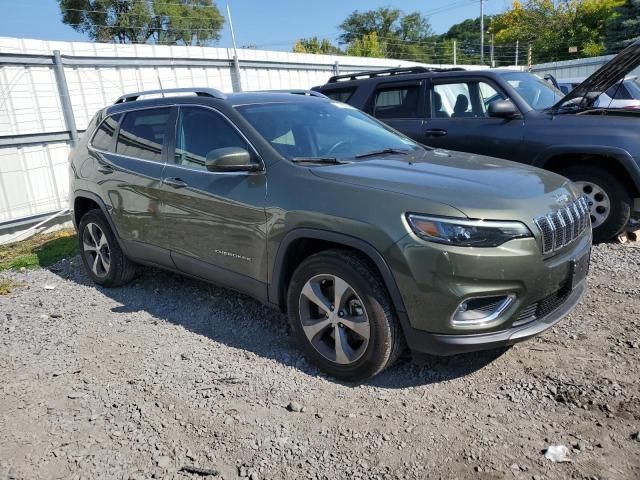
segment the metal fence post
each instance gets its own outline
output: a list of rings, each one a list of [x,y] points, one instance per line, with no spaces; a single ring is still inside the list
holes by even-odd
[[[234,54],[233,59],[233,71],[232,80],[233,88],[234,92],[242,92],[241,74],[239,61],[237,55]]]
[[[76,145],[78,141],[78,136],[76,124],[65,75],[64,68],[59,50],[54,50],[54,71],[59,95],[66,127],[70,135],[72,147]]]
[[[335,61],[334,65],[333,66],[333,75],[336,76],[340,75],[339,62],[340,61]]]

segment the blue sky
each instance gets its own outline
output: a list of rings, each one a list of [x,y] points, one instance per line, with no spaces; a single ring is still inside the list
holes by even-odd
[[[226,14],[226,3],[230,4],[238,46],[254,44],[263,49],[290,50],[295,40],[300,37],[319,36],[334,40],[338,32],[338,26],[345,17],[354,10],[366,10],[384,6],[397,7],[406,12],[419,11],[429,17],[433,28],[438,33],[444,32],[453,24],[479,15],[479,0],[384,0],[380,1],[332,0],[230,0],[216,2],[221,11]],[[8,36],[52,40],[83,41],[88,39],[62,23],[57,0],[0,0],[3,16],[0,26],[0,36]],[[511,0],[486,0],[485,13],[490,14],[501,12],[510,4]],[[218,45],[224,48],[232,45],[227,22]]]

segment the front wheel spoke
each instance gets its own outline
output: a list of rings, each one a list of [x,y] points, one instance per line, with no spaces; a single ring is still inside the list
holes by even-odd
[[[345,330],[337,325],[334,328],[335,352],[336,362],[341,363],[349,363],[351,354],[353,353],[348,343],[348,342]]]
[[[99,242],[98,247],[101,248],[106,245],[107,245],[107,241],[106,236],[101,230],[100,234],[100,238]]]
[[[320,333],[327,329],[331,323],[329,319],[321,319],[309,325],[303,325],[303,329],[309,340],[313,340]]]
[[[370,326],[365,316],[360,317],[346,317],[339,319],[344,326],[344,327],[355,332],[364,339],[368,339],[370,335]]]
[[[94,245],[98,246],[98,242],[96,238],[95,231],[95,225],[93,224],[89,224],[89,225],[87,228],[92,241],[93,241]]]
[[[83,240],[83,248],[85,252],[95,252],[97,251],[97,247],[94,245],[92,245],[85,240],[84,242]]]
[[[100,261],[101,255],[98,253],[97,252],[93,260],[92,266],[92,270],[95,275],[99,275],[98,270],[98,265]]]
[[[338,308],[343,308],[343,300],[345,297],[347,292],[351,290],[351,288],[347,282],[338,277],[334,277],[334,305]]]
[[[331,309],[330,308],[330,303],[321,291],[318,283],[307,282],[303,288],[302,293],[307,299],[313,303],[324,312],[329,313]]]
[[[110,264],[110,262],[109,261],[105,259],[104,255],[100,254],[102,255],[99,255],[101,263],[103,270],[105,273],[108,272]]]

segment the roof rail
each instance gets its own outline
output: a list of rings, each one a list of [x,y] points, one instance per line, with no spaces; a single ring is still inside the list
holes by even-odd
[[[380,76],[390,76],[406,74],[426,73],[435,72],[465,71],[465,69],[460,67],[450,68],[424,67],[420,66],[416,66],[414,67],[406,67],[366,71],[348,74],[338,75],[330,77],[328,83],[335,83],[344,80],[356,80],[360,78],[374,78]]]
[[[174,88],[158,90],[151,90],[138,92],[124,95],[118,98],[115,103],[116,104],[135,101],[141,96],[148,95],[160,95],[182,93],[194,93],[198,96],[205,96],[220,99],[225,99],[227,98],[225,94],[216,89],[206,87],[204,88],[191,87],[187,88]]]
[[[323,98],[329,98],[320,92],[312,90],[294,89],[279,89],[277,90],[261,90],[258,92],[271,93],[286,93],[299,95],[312,96]]]

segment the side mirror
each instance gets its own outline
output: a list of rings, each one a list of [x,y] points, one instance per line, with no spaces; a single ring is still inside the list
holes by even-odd
[[[208,171],[213,172],[226,172],[253,171],[258,169],[259,165],[251,160],[251,156],[247,150],[239,147],[227,147],[213,150],[207,153],[205,164]]]
[[[511,119],[515,118],[519,116],[519,112],[517,108],[511,100],[498,100],[500,101],[495,101],[489,104],[488,109],[488,113],[490,117],[495,118]]]

